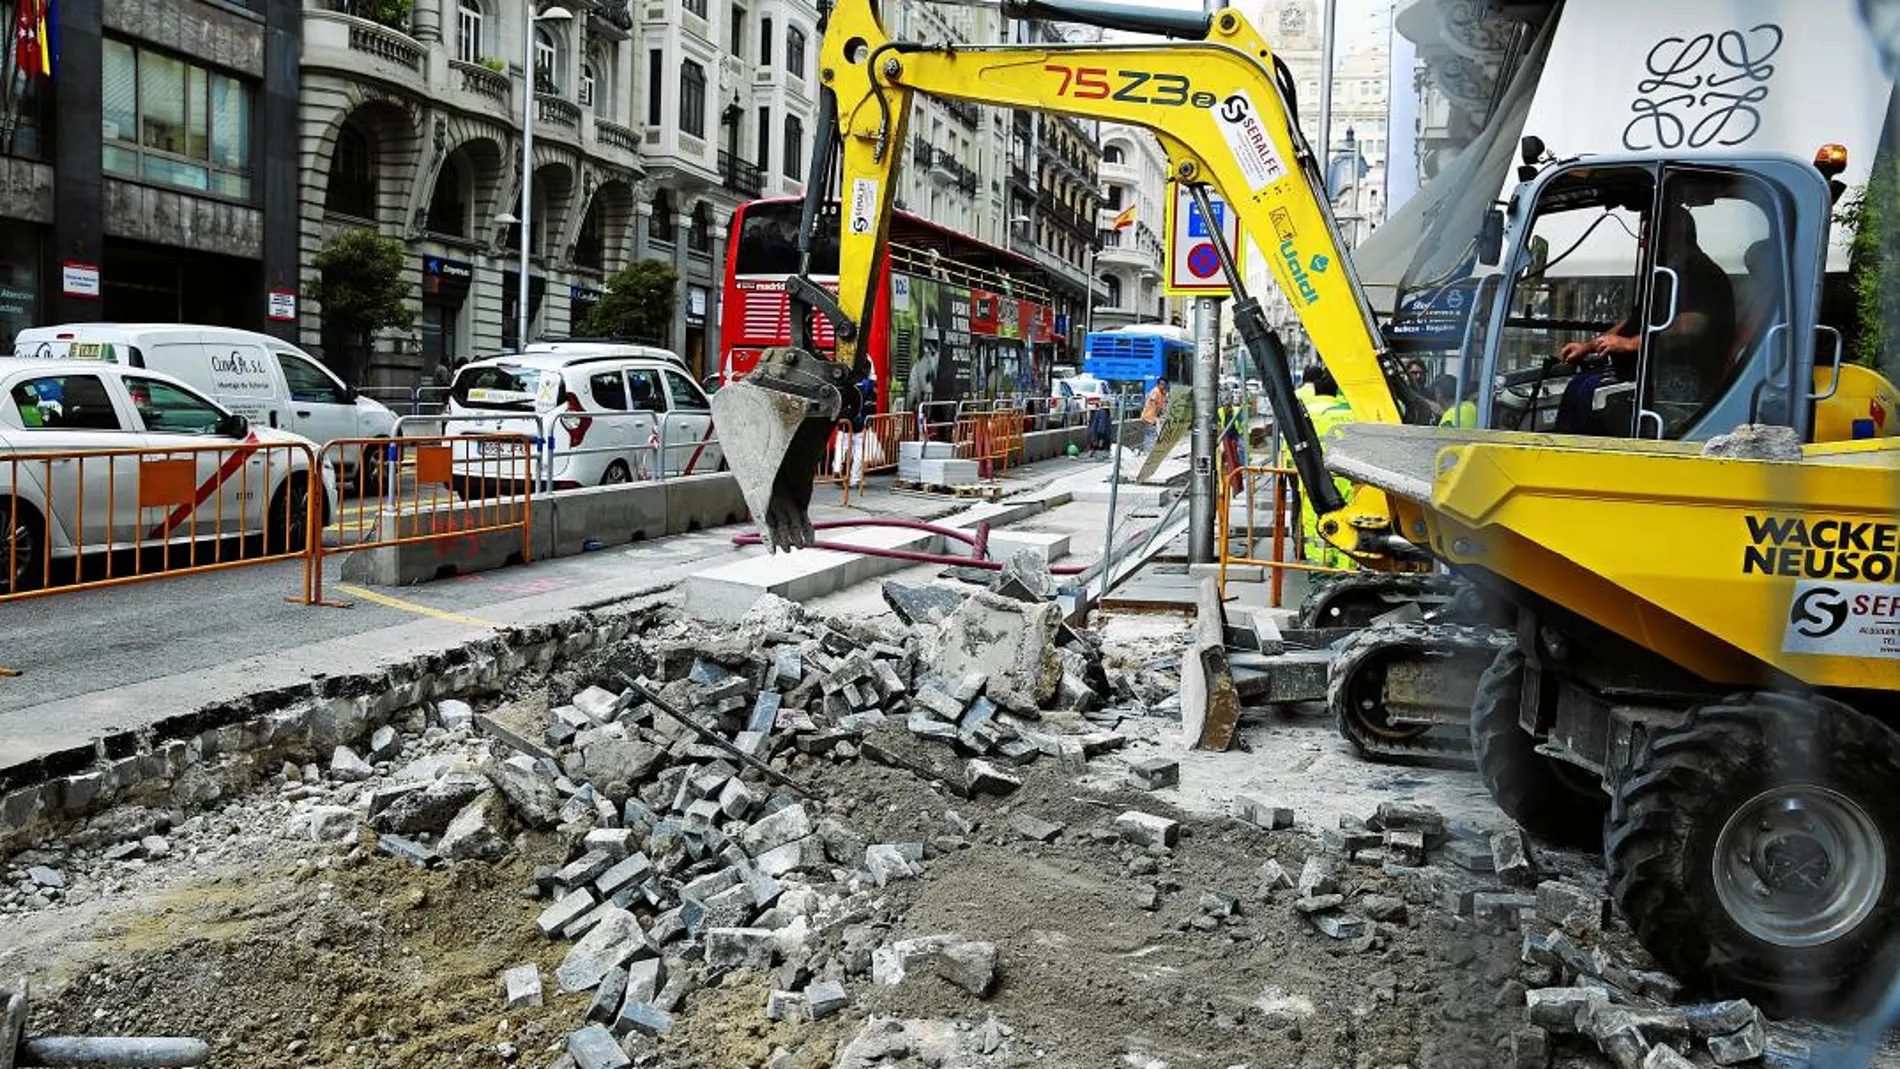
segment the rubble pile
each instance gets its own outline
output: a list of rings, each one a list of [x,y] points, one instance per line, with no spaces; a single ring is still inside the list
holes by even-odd
[[[912,842],[872,842],[828,811],[821,790],[794,777],[800,769],[863,757],[924,776],[955,796],[1003,796],[1022,786],[1015,768],[1044,756],[1081,765],[1125,741],[1088,718],[1120,719],[1100,706],[1112,691],[1093,643],[1063,622],[1054,603],[1002,592],[886,587],[908,629],[850,620],[808,620],[796,606],[774,600],[748,615],[738,634],[712,635],[687,621],[617,648],[568,701],[548,708],[537,733],[520,721],[445,702],[434,710],[432,731],[491,740],[493,754],[475,762],[440,753],[395,768],[339,747],[328,776],[358,792],[355,806],[310,805],[294,823],[315,840],[353,835],[358,816],[367,822],[380,852],[422,867],[499,859],[530,831],[551,837],[561,856],[536,870],[540,934],[569,946],[549,977],[530,963],[509,968],[497,981],[506,1007],[538,1005],[553,994],[585,996],[584,1021],[568,1037],[565,1059],[581,1069],[627,1065],[656,1054],[689,995],[731,972],[753,969],[769,978],[763,1016],[772,1021],[823,1021],[851,1005],[854,984],[900,985],[917,976],[938,978],[979,1000],[992,990],[1000,968],[995,945],[949,932],[884,942],[880,891],[967,843],[955,833]],[[847,1049],[927,1048],[925,1023],[878,1019]],[[959,1042],[994,1050],[1004,1036],[993,1028]],[[1024,837],[1053,837],[1051,827],[1020,829]],[[1167,770],[1146,770],[1159,785]]]

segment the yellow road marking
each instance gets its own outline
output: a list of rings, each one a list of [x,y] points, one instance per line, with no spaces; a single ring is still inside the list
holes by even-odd
[[[490,629],[499,629],[502,625],[487,620],[443,610],[383,594],[351,584],[338,584],[336,589],[351,596],[387,607],[403,610],[439,620]]]

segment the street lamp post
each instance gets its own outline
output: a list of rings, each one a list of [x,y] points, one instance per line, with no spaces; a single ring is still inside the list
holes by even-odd
[[[521,198],[518,222],[520,236],[517,323],[517,348],[526,348],[530,321],[530,261],[532,218],[533,120],[536,97],[536,70],[534,62],[535,24],[540,21],[562,21],[574,17],[568,9],[556,5],[537,14],[533,0],[524,0],[524,24],[523,59],[524,87],[522,110]]]

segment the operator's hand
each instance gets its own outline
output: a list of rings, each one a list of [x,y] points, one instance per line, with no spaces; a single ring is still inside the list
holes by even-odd
[[[1561,348],[1556,355],[1558,361],[1567,364],[1572,364],[1580,362],[1594,353],[1595,340],[1588,342],[1574,342],[1568,343]]]

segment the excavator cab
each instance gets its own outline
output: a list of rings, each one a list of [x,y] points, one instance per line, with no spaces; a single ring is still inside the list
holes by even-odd
[[[1831,398],[1840,360],[1839,332],[1816,321],[1832,192],[1822,172],[1798,161],[1776,157],[1680,160],[1646,156],[1580,158],[1548,166],[1520,186],[1509,204],[1509,247],[1477,348],[1487,369],[1478,400],[1481,426],[1493,429],[1696,442],[1753,422],[1787,425],[1809,440],[1815,403]]]

